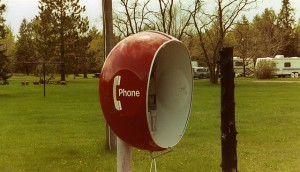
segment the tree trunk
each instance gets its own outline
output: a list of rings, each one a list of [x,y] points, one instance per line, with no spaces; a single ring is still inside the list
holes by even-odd
[[[103,25],[105,44],[105,56],[106,58],[113,47],[112,43],[113,33],[113,28],[112,9],[112,0],[102,0],[103,16]],[[106,125],[106,145],[108,149],[112,150],[116,150],[117,148],[117,137],[113,131],[111,129],[107,123]]]
[[[84,71],[84,78],[88,78],[87,75],[86,71],[85,73]]]
[[[243,59],[243,77],[246,77],[246,63],[245,65],[246,61],[244,56],[242,59]]]
[[[218,84],[219,72],[219,67],[214,68],[216,67],[209,67],[211,68],[210,71],[210,82],[213,84]],[[214,65],[213,63],[212,65]]]
[[[213,84],[217,84],[218,82],[218,77],[216,72],[214,72],[213,75],[210,76],[210,82]]]
[[[60,58],[62,63],[61,64],[61,81],[65,81],[66,68],[65,63],[65,54],[64,49],[65,44],[64,40],[65,42],[64,33],[64,16],[65,18],[63,10],[61,8],[61,18],[60,33]]]
[[[65,64],[63,61],[61,64],[61,81],[65,81]],[[61,57],[62,61],[64,57],[63,56],[62,54]]]
[[[25,71],[26,69],[26,75],[29,76],[29,68],[26,64]]]

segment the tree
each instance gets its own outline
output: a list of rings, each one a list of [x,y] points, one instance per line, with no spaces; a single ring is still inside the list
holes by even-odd
[[[246,66],[251,63],[253,64],[253,56],[255,56],[255,52],[253,51],[254,47],[254,41],[253,37],[256,37],[253,33],[253,28],[251,24],[248,20],[245,15],[243,15],[241,20],[237,22],[237,23],[232,31],[233,32],[228,33],[227,37],[225,38],[228,38],[226,42],[227,44],[231,39],[232,41],[230,44],[234,46],[234,52],[235,56],[239,56],[242,60],[243,66],[243,76],[247,76]]]
[[[6,26],[5,29],[6,32],[4,41],[6,46],[7,52],[6,50],[6,55],[8,56],[10,63],[10,67],[9,67],[12,71],[14,70],[15,58],[16,47],[15,38],[11,27],[10,26]]]
[[[78,74],[79,71],[83,73],[84,74],[84,78],[87,78],[87,75],[91,67],[92,62],[93,63],[92,55],[93,57],[93,55],[90,51],[89,53],[90,44],[92,40],[92,37],[88,35],[81,35],[75,42],[74,46],[75,46],[73,53],[74,53],[74,57],[72,58],[70,58],[70,62],[69,67],[74,70],[75,71],[73,71],[75,75]]]
[[[256,2],[256,0],[247,0],[233,1],[217,0],[216,3],[217,10],[212,13],[206,10],[204,6],[200,0],[195,0],[195,4],[194,9],[191,13],[193,18],[195,29],[199,39],[201,49],[206,61],[207,66],[209,67],[210,73],[210,79],[211,83],[216,84],[218,81],[219,69],[217,63],[219,60],[219,52],[224,44],[226,35],[231,28],[234,24],[236,19],[240,14],[242,12],[247,9],[248,6]]]
[[[65,81],[65,77],[67,68],[66,65],[70,60],[71,57],[75,57],[73,53],[75,47],[75,43],[80,37],[82,35],[86,34],[89,28],[88,25],[88,18],[86,17],[84,18],[80,15],[86,10],[84,5],[82,8],[79,4],[79,0],[39,0],[40,6],[39,5],[40,12],[40,18],[44,18],[40,21],[42,26],[47,26],[43,30],[51,29],[47,31],[49,31],[52,37],[57,39],[50,41],[56,43],[58,48],[57,53],[58,51],[59,59],[61,62],[61,67],[60,71],[61,75],[61,81]],[[47,44],[47,42],[44,43]]]
[[[115,23],[114,21],[114,26],[120,34],[122,37],[126,37],[132,34],[137,33],[141,31],[146,27],[151,27],[150,25],[151,21],[148,18],[149,14],[150,16],[150,11],[148,10],[147,5],[149,4],[150,0],[146,0],[143,4],[139,3],[139,0],[130,1],[129,3],[129,0],[120,0],[119,2],[123,9],[118,11],[114,12],[114,17]]]
[[[115,19],[114,25],[116,29],[117,29],[121,36],[125,37],[138,32],[145,30],[155,30],[160,31],[173,36],[182,41],[187,32],[188,28],[191,24],[191,14],[185,8],[181,0],[176,1],[177,3],[173,0],[166,0],[164,1],[158,0],[156,5],[160,8],[151,8],[150,0],[143,1],[141,0],[136,0],[132,1],[126,0],[120,0],[120,4],[124,8],[114,13]]]
[[[175,37],[180,40],[183,40],[185,35],[189,35],[188,29],[191,24],[192,14],[193,13],[189,13],[188,8],[190,7],[184,6],[183,1],[179,0],[176,3],[175,0],[164,0],[166,1],[159,0],[159,11],[157,12],[153,12],[153,15],[157,18],[155,26],[157,26],[155,28],[160,31],[166,33]]]
[[[91,40],[88,52],[91,56],[91,62],[90,67],[93,72],[98,72],[101,70],[104,63],[104,48],[103,50],[104,44],[104,39],[103,34],[98,31],[95,27],[92,27],[88,33],[88,36],[91,37]]]
[[[295,56],[299,57],[300,55],[300,19],[298,23],[296,26],[295,26],[293,34],[294,36],[294,44],[296,47],[296,52]]]
[[[3,14],[5,10],[6,6],[3,4],[1,4],[0,7],[0,37],[1,41],[0,46],[0,79],[2,80],[2,84],[8,84],[8,78],[11,77],[11,64],[10,66],[11,61],[10,60],[6,54],[7,48],[4,41],[6,32],[4,23],[5,21],[3,17]],[[1,3],[1,0],[0,1]]]
[[[38,59],[42,61],[49,61],[51,60],[59,55],[57,51],[57,35],[55,31],[54,20],[53,22],[51,16],[52,14],[52,10],[48,8],[46,10],[43,6],[39,6],[39,11],[40,9],[39,15],[34,18],[33,23],[33,29],[35,33],[34,37],[36,45]]]
[[[277,24],[279,28],[282,33],[285,33],[283,38],[286,43],[282,49],[280,53],[288,57],[293,56],[296,54],[296,47],[294,46],[295,40],[292,34],[293,34],[293,28],[295,24],[294,9],[292,8],[289,0],[282,0],[282,7],[278,16]]]
[[[26,19],[23,19],[19,30],[19,36],[16,38],[18,39],[16,45],[16,71],[20,72],[24,72],[24,70],[27,76],[28,74],[33,72],[35,66],[27,62],[31,62],[35,61],[35,60],[34,39],[32,30],[32,26],[30,22],[29,24]]]
[[[256,57],[254,58],[263,57],[273,57],[277,54],[280,54],[281,50],[288,44],[285,40],[285,35],[289,33],[287,32],[288,31],[284,32],[278,28],[277,23],[277,16],[273,9],[265,9],[262,15],[256,15],[253,20],[253,31],[255,35],[254,40],[254,50],[256,53]]]

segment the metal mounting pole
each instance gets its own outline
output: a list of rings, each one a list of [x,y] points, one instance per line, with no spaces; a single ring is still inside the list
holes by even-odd
[[[227,48],[223,48],[220,52],[221,82],[221,133],[222,155],[222,162],[221,166],[223,172],[233,172],[237,171],[237,154],[236,150],[237,142],[236,137],[237,133],[235,123],[235,113],[234,90],[234,81],[233,58],[233,50],[232,46]]]
[[[124,142],[124,141],[117,137],[117,172],[132,172],[132,147],[128,144]]]

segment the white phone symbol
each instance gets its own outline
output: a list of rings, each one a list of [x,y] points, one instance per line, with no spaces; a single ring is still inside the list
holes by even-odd
[[[117,111],[118,109],[118,111],[122,110],[121,102],[117,100],[117,89],[116,87],[120,85],[121,80],[121,76],[115,76],[113,86],[113,93],[114,105]]]

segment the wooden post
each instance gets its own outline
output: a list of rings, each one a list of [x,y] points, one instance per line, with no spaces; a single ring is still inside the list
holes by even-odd
[[[119,138],[117,138],[117,172],[131,172],[132,170],[132,150],[131,146]]]
[[[220,58],[221,80],[221,133],[222,155],[222,161],[221,166],[223,172],[233,172],[237,171],[237,154],[236,150],[237,142],[236,137],[237,133],[235,125],[235,113],[234,90],[234,82],[233,59],[233,50],[232,46],[227,48],[223,48],[220,52]]]
[[[103,19],[103,26],[105,47],[104,48],[105,54],[105,58],[107,57],[113,47],[112,43],[113,33],[113,28],[112,9],[112,0],[102,0]],[[116,150],[117,148],[117,138],[115,134],[111,129],[107,123],[106,125],[106,144],[108,149],[111,150]]]

